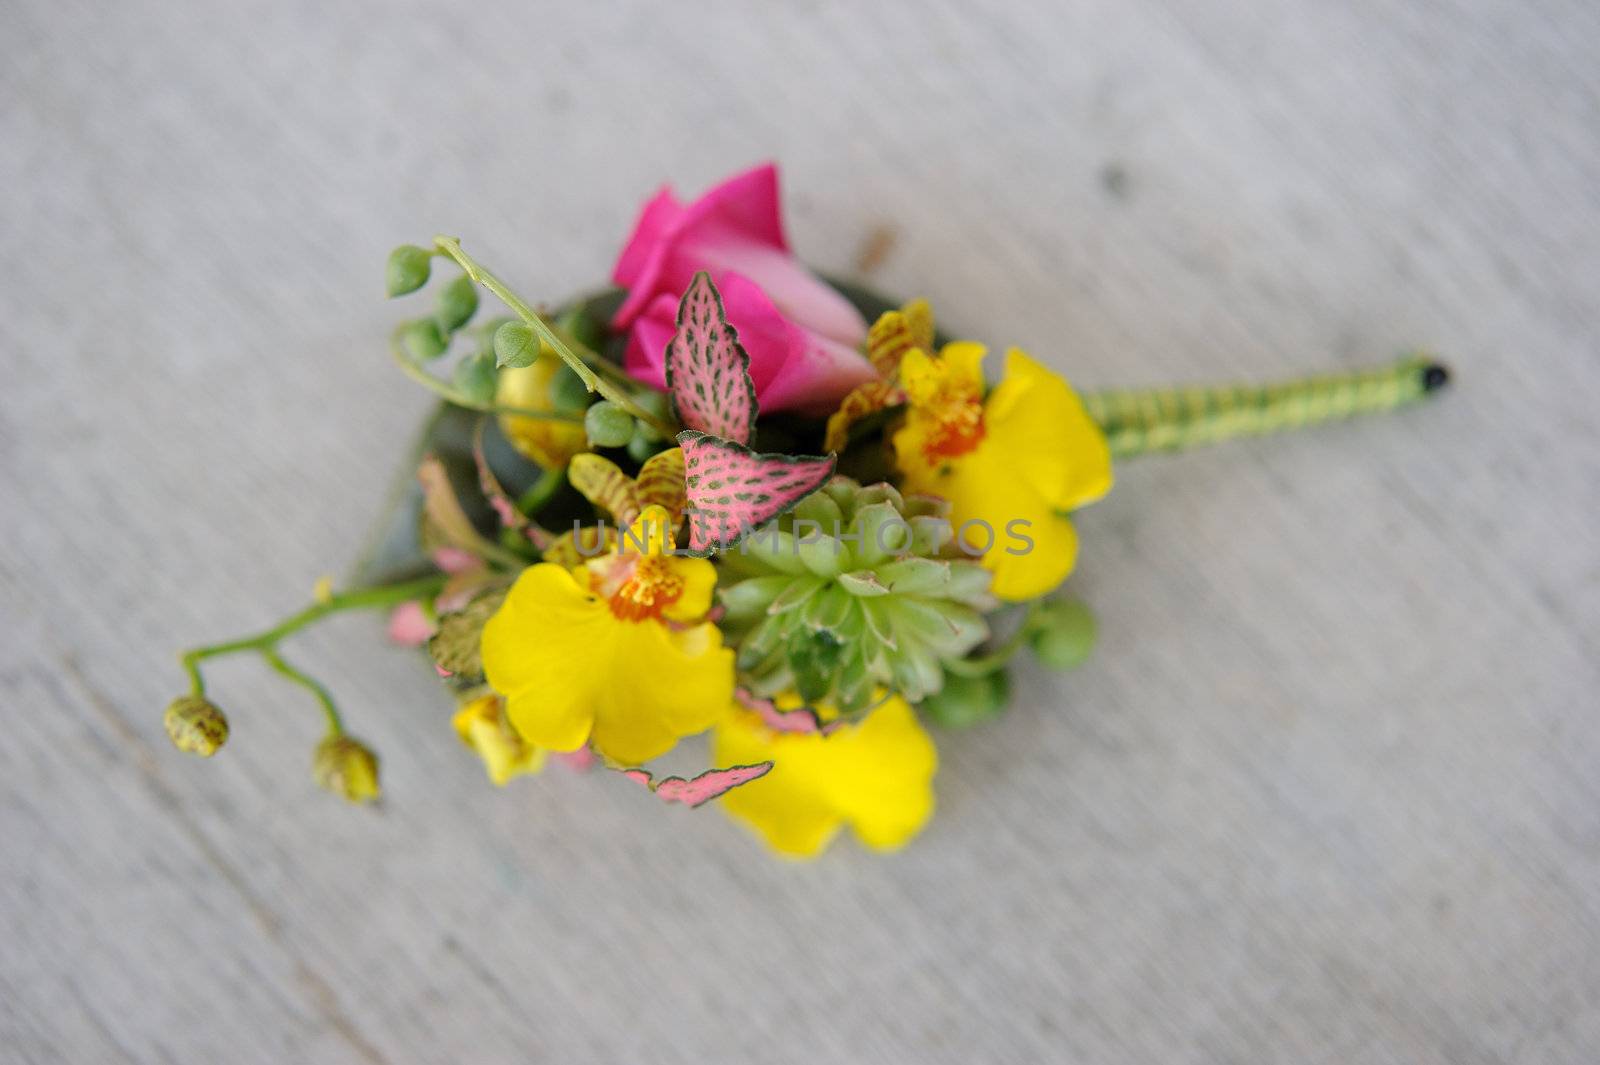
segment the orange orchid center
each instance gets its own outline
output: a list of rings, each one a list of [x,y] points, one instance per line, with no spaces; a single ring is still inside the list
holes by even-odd
[[[667,557],[626,553],[618,553],[605,561],[603,565],[589,564],[591,588],[606,600],[614,616],[621,620],[634,621],[656,619],[683,595],[686,584]]]
[[[920,406],[919,413],[926,421],[928,427],[922,443],[922,449],[927,460],[932,463],[966,454],[976,448],[986,435],[981,396],[969,389],[947,385],[929,403]]]

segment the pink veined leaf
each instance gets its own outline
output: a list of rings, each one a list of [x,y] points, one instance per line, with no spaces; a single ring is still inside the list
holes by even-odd
[[[739,443],[688,429],[677,436],[684,454],[690,540],[687,554],[703,557],[732,547],[761,526],[788,510],[826,483],[833,473],[836,456],[812,457],[757,453]]]
[[[681,803],[693,808],[710,801],[737,787],[764,776],[775,765],[771,760],[759,763],[707,770],[690,779],[672,776],[656,781],[649,771],[636,768],[620,770],[625,776],[645,786],[659,798],[668,803]]]
[[[778,709],[771,700],[762,699],[741,688],[736,690],[736,697],[743,706],[756,713],[766,727],[780,733],[829,735],[843,726],[844,721],[823,722],[815,710],[807,706],[787,711]]]
[[[697,272],[679,304],[676,332],[665,354],[665,380],[678,418],[684,426],[742,444],[750,442],[758,412],[756,390],[749,373],[749,357],[738,341],[736,330],[727,322],[720,294],[705,271]]]

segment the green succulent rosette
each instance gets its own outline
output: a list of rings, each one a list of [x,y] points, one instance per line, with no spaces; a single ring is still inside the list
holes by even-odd
[[[995,606],[989,594],[990,573],[953,547],[946,502],[929,497],[905,496],[887,482],[867,486],[840,475],[786,515],[720,558],[724,636],[736,649],[741,681],[753,693],[769,697],[792,690],[809,702],[827,703],[845,714],[867,708],[881,689],[889,689],[916,703],[943,690],[946,663],[963,658],[990,635],[984,613]]]

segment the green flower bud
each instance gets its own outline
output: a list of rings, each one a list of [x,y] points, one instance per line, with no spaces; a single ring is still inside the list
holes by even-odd
[[[447,349],[447,342],[437,323],[432,319],[419,319],[406,325],[402,334],[402,342],[408,353],[414,358],[420,360],[430,360],[440,355]]]
[[[632,415],[617,404],[603,400],[589,407],[585,416],[585,428],[591,445],[601,447],[619,447],[628,444],[635,433],[635,421]]]
[[[590,394],[580,377],[570,367],[563,363],[552,376],[548,386],[548,394],[553,408],[558,412],[575,414],[583,412],[589,404]]]
[[[603,324],[591,314],[585,306],[578,306],[564,313],[557,321],[558,328],[580,344],[597,352],[605,343],[605,330]]]
[[[327,736],[315,749],[312,766],[313,779],[321,787],[354,803],[364,803],[376,799],[380,794],[377,757],[364,745],[350,736],[340,734]]]
[[[627,449],[629,456],[641,464],[663,449],[659,435],[650,430],[645,423],[637,422],[632,437],[628,442]]]
[[[493,402],[496,393],[498,377],[494,359],[486,352],[462,358],[456,365],[453,372],[454,387],[475,403],[488,404]]]
[[[386,265],[386,293],[391,297],[401,296],[420,289],[429,280],[432,254],[426,249],[412,245],[402,245],[391,252]]]
[[[969,677],[947,673],[941,691],[929,697],[920,704],[921,711],[933,722],[946,727],[959,728],[969,727],[998,716],[1005,709],[1009,694],[1008,679],[1005,670],[1001,669],[978,677]]]
[[[477,287],[469,276],[464,274],[458,277],[442,290],[439,297],[437,320],[442,331],[451,333],[465,325],[477,311],[479,304]]]
[[[201,696],[189,695],[174,700],[165,711],[164,724],[171,742],[179,750],[209,758],[223,746],[229,736],[229,725],[226,717],[219,708]]]
[[[521,368],[531,365],[540,354],[540,344],[530,327],[523,322],[513,320],[503,324],[495,332],[494,343],[497,365],[501,367]]]
[[[436,631],[427,644],[430,656],[436,666],[460,684],[477,684],[483,681],[481,646],[483,628],[504,602],[506,592],[502,589],[482,593],[459,610],[439,615]]]
[[[664,393],[645,391],[637,394],[632,398],[643,410],[664,421],[671,419],[670,401]],[[650,443],[659,443],[665,439],[648,423],[640,422],[640,431]]]
[[[1093,615],[1083,603],[1076,601],[1054,601],[1045,603],[1035,619],[1031,642],[1035,655],[1041,663],[1051,668],[1064,670],[1076,668],[1089,657],[1096,639],[1097,626]]]

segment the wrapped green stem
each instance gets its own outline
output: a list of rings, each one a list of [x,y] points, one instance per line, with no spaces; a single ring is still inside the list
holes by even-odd
[[[1372,413],[1391,411],[1417,403],[1443,386],[1450,378],[1444,366],[1423,355],[1412,355],[1388,366],[1292,380],[1268,385],[1196,386],[1096,392],[1082,396],[1087,413],[1104,429],[1113,457],[1124,458],[1155,452],[1178,451],[1237,438],[1264,435]]]

